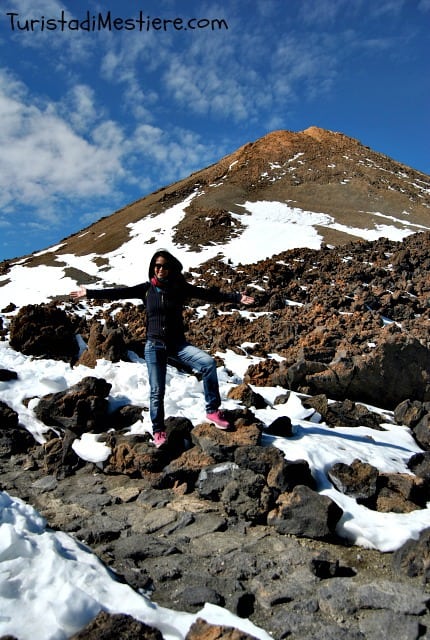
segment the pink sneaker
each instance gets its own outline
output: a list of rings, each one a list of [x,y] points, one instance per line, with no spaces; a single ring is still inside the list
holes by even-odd
[[[156,447],[158,448],[165,444],[167,441],[167,435],[165,431],[158,431],[153,434],[153,441]]]
[[[222,413],[218,410],[214,411],[214,412],[206,414],[206,418],[211,422],[214,423],[215,427],[222,430],[227,430],[230,426],[228,422],[224,419]]]

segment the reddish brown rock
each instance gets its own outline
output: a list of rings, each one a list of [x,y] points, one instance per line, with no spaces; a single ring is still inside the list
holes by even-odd
[[[121,330],[117,326],[116,328],[103,326],[97,321],[93,321],[90,331],[87,348],[82,354],[79,359],[80,364],[93,368],[95,367],[98,359],[105,359],[113,362],[117,362],[121,360],[126,361],[130,361],[127,352],[127,348],[125,344]]]
[[[239,446],[255,445],[260,444],[261,436],[261,429],[255,424],[248,425],[239,424],[234,431],[226,431],[220,430],[208,423],[202,423],[194,428],[191,434],[193,443],[206,453],[217,461],[233,460],[234,452]]]
[[[12,348],[25,354],[58,360],[73,361],[78,353],[78,344],[76,340],[74,328],[71,318],[53,303],[46,305],[28,305],[21,308],[11,322],[10,331],[10,344]]]
[[[158,630],[147,625],[125,614],[110,614],[102,610],[83,630],[71,636],[70,640],[162,640],[163,636]]]
[[[241,384],[229,390],[228,398],[233,399],[239,402],[244,406],[249,408],[253,407],[256,409],[266,408],[267,403],[261,395],[253,391],[249,385],[245,384]]]
[[[216,625],[212,625],[199,618],[190,628],[186,636],[185,640],[256,640],[256,638],[240,630],[230,627]]]

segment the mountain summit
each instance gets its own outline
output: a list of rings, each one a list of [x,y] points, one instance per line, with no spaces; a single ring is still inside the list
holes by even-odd
[[[359,238],[370,240],[383,236],[400,239],[414,232],[430,228],[430,177],[368,148],[354,138],[313,126],[301,132],[275,131],[255,141],[246,144],[217,162],[177,182],[156,191],[63,240],[59,246],[28,256],[24,262],[25,267],[43,264],[53,266],[68,265],[66,256],[88,256],[106,271],[113,269],[112,255],[133,238],[139,235],[142,247],[156,243],[189,252],[203,252],[202,261],[217,255],[227,257],[226,248],[235,240],[235,252],[243,256],[244,249],[236,250],[241,239],[246,240],[246,230],[258,220],[260,234],[273,229],[278,244],[270,254],[270,242],[265,255],[249,255],[248,263],[305,243],[300,241],[298,229],[313,228],[312,248],[318,248],[322,242],[338,246]],[[13,261],[3,265],[3,274]]]

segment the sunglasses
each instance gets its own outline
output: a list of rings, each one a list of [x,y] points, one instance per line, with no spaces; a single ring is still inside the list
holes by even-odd
[[[165,269],[163,270],[168,270],[169,268],[169,264],[167,263],[155,263],[154,267],[156,270]]]

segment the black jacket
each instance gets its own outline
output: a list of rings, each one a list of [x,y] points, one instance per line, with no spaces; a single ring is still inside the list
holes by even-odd
[[[183,343],[185,339],[185,332],[182,313],[185,301],[189,299],[199,299],[208,302],[225,302],[240,303],[241,293],[224,293],[216,289],[206,289],[189,284],[182,277],[172,284],[168,284],[160,288],[148,281],[134,286],[109,289],[87,289],[87,297],[98,300],[141,299],[146,309],[146,327],[148,339],[161,340],[168,346],[172,346]]]

